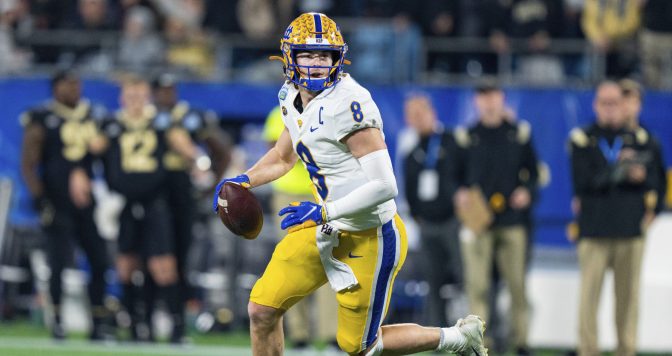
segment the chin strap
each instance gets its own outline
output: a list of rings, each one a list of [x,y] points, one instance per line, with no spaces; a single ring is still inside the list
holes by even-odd
[[[273,55],[268,57],[269,60],[277,60],[282,62],[284,66],[287,66],[287,64],[284,58],[280,56]]]

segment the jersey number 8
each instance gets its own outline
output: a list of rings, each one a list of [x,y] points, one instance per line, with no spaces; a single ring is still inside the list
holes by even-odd
[[[355,101],[353,101],[350,106],[351,112],[352,110],[353,119],[354,121],[359,123],[363,121],[364,117],[364,115],[362,111],[361,110],[361,106],[359,102]]]
[[[318,193],[323,200],[325,200],[328,194],[328,190],[325,179],[323,175],[319,173],[320,168],[316,164],[314,159],[308,148],[301,142],[299,142],[296,147],[296,151],[298,155],[305,164],[308,172],[314,185],[316,188]]]

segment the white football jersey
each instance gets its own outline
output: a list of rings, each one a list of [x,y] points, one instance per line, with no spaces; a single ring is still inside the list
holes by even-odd
[[[383,125],[380,113],[369,92],[346,74],[337,85],[322,92],[307,105],[301,114],[295,107],[293,103],[300,91],[291,83],[284,84],[279,93],[279,99],[285,125],[289,131],[294,149],[308,171],[322,203],[338,200],[368,181],[358,161],[351,153],[346,145],[339,141],[349,134],[360,129],[370,127],[378,128],[383,136],[382,129]],[[396,212],[396,203],[392,199],[362,211],[356,215],[337,219],[329,222],[336,228],[348,231],[360,231],[379,226],[392,219]]]

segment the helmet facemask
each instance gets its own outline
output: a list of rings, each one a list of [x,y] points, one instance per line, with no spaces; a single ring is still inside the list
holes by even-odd
[[[285,74],[288,80],[311,91],[320,91],[331,87],[337,83],[340,79],[344,62],[344,56],[347,46],[317,46],[295,45],[289,45],[289,56],[292,58],[286,62]],[[332,61],[331,65],[323,65],[312,63],[309,65],[299,65],[297,59],[297,54],[308,52],[309,53],[314,51],[327,52],[331,54]],[[320,78],[313,76],[314,72],[324,68],[328,71],[327,75]],[[331,47],[341,47],[332,49]]]

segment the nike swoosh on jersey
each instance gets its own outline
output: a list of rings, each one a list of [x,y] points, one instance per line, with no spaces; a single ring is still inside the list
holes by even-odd
[[[310,130],[310,132],[313,132],[317,130],[318,129],[319,129],[319,127],[317,128],[313,128],[311,125]]]
[[[353,255],[351,251],[348,256],[350,258],[360,258],[364,256]]]

